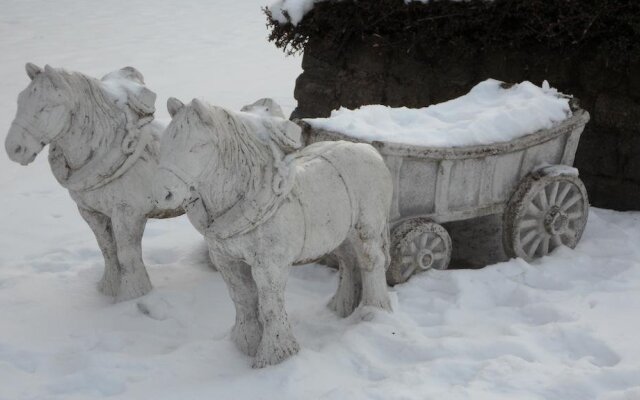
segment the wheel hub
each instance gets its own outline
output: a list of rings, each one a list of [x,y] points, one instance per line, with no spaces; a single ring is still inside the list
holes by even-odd
[[[558,206],[554,205],[547,212],[544,218],[544,226],[546,231],[551,235],[556,235],[564,233],[567,228],[568,224],[568,216]]]
[[[423,249],[416,254],[416,262],[419,268],[423,270],[429,269],[433,265],[434,259],[433,253],[429,250],[425,249]]]

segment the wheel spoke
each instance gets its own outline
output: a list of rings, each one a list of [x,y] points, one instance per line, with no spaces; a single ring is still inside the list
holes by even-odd
[[[549,196],[549,204],[551,205],[555,205],[558,193],[558,191],[560,184],[558,181],[555,181],[552,188],[551,192]]]
[[[533,201],[530,201],[528,205],[528,209],[527,214],[531,215],[536,216],[536,217],[540,215],[541,211],[534,203]]]
[[[446,265],[444,261],[438,263],[433,265],[432,268],[437,270],[441,270],[446,269]]]
[[[545,188],[542,188],[538,193],[538,195],[537,196],[540,202],[540,205],[542,210],[546,210],[548,208],[547,197]]]
[[[409,244],[410,251],[415,254],[417,251],[417,247],[415,243],[416,242],[411,241]]]
[[[550,238],[551,237],[547,236],[542,240],[542,245],[541,256],[545,256],[545,255],[549,254],[549,250]]]
[[[420,245],[421,248],[425,248],[427,246],[429,239],[429,235],[425,233],[426,234],[422,235]]]
[[[433,256],[433,260],[437,261],[445,258],[445,254],[440,252],[439,253],[435,253]]]
[[[572,207],[576,202],[582,198],[582,194],[578,193],[573,196],[565,203],[561,206],[562,211],[565,211]]]
[[[582,211],[575,211],[577,212],[568,213],[566,214],[568,219],[571,220],[581,219],[583,215],[584,215]]]
[[[566,235],[573,241],[577,235],[576,234],[576,230],[570,227],[568,227],[563,233],[563,235]]]
[[[412,262],[414,259],[414,257],[412,256],[404,255],[401,260],[403,264]]]
[[[439,237],[435,237],[432,241],[428,247],[428,250],[433,251],[442,241],[443,240]]]
[[[571,231],[566,231],[559,235],[561,239],[563,244],[568,247],[572,248],[575,244],[575,232]]]
[[[538,234],[537,230],[533,230],[531,231],[521,239],[521,244],[523,248],[526,244],[527,244]]]
[[[556,204],[558,204],[562,203],[566,196],[568,194],[571,189],[571,185],[569,184],[565,184],[563,188],[561,193],[558,196],[556,200]]]
[[[539,223],[540,222],[536,219],[533,218],[523,219],[519,226],[521,230],[529,228],[536,227]]]
[[[554,249],[563,245],[562,241],[559,235],[555,235],[551,237],[551,241],[552,241],[554,247],[553,247]]]
[[[527,252],[527,256],[528,254],[529,258],[533,258],[543,238],[539,237],[537,238],[536,238],[530,246],[528,251]]]
[[[407,268],[404,269],[402,273],[402,276],[404,280],[407,280],[414,274],[416,267],[415,263],[410,263],[412,264],[407,264]]]

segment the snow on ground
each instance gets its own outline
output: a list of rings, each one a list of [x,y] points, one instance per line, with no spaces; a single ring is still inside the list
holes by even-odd
[[[233,399],[491,399],[634,400],[640,398],[640,312],[640,213],[622,213],[593,209],[583,240],[575,251],[564,249],[531,264],[516,260],[478,270],[432,271],[392,290],[395,314],[361,312],[348,319],[338,319],[324,307],[338,283],[334,271],[312,264],[294,270],[287,289],[287,304],[302,351],[298,356],[278,366],[261,370],[250,369],[250,360],[234,348],[228,338],[234,312],[220,276],[207,265],[203,242],[185,218],[149,222],[144,239],[144,256],[156,289],[140,300],[114,304],[95,290],[102,262],[98,247],[67,194],[57,185],[42,154],[29,168],[12,164],[0,150],[0,399]],[[158,92],[159,117],[167,119],[164,103],[170,95],[186,100],[197,96],[234,109],[265,96],[274,96],[288,112],[295,106],[291,95],[300,60],[285,57],[267,42],[260,1],[225,2],[212,0],[183,3],[159,0],[149,4],[141,1],[2,1],[0,19],[0,126],[7,130],[15,110],[15,96],[28,84],[23,62],[49,63],[100,76],[130,63],[144,73],[148,86]]]
[[[571,116],[568,98],[559,96],[558,91],[550,87],[546,81],[539,87],[527,81],[504,89],[500,81],[489,79],[476,85],[468,94],[446,102],[419,109],[401,107],[397,108],[378,105],[367,105],[354,110],[343,108],[332,111],[330,118],[304,119],[314,127],[337,132],[367,141],[381,141],[435,147],[454,147],[489,144],[508,141],[543,129],[547,129]]]

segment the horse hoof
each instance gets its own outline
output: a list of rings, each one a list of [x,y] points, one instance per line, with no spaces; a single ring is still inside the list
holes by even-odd
[[[352,314],[357,307],[353,299],[345,299],[338,296],[334,296],[327,305],[328,308],[342,318],[345,318]]]
[[[235,324],[231,332],[231,338],[237,348],[245,354],[252,357],[256,355],[258,350],[262,334],[259,323],[256,319],[252,321],[245,321]]]
[[[291,336],[289,339],[280,341],[279,345],[269,348],[264,347],[262,343],[258,350],[252,366],[254,368],[262,368],[271,365],[276,365],[298,353],[300,349],[300,347],[296,340]]]
[[[123,276],[119,285],[116,295],[116,302],[120,302],[134,299],[145,295],[153,289],[151,283],[145,271],[144,275],[141,274],[129,276]]]
[[[383,310],[389,312],[393,311],[392,310],[390,300],[387,295],[383,298],[366,301],[367,300],[363,300],[361,306],[365,308],[373,308]]]
[[[103,278],[97,283],[97,288],[99,292],[106,296],[113,297],[115,297],[117,294],[116,286],[113,281]]]

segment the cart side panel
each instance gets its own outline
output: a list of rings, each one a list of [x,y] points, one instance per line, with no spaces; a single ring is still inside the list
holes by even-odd
[[[494,202],[507,202],[520,180],[520,172],[522,163],[525,156],[526,150],[519,150],[514,152],[497,155],[495,157],[495,172],[492,185],[492,197]]]
[[[432,214],[435,209],[436,185],[438,178],[438,171],[440,163],[436,160],[411,158],[405,158],[400,167],[400,171],[397,184],[398,193],[397,194],[398,204],[401,216]]]
[[[468,159],[460,159],[455,161],[452,166],[448,197],[449,211],[453,211],[474,208],[479,206],[478,202],[485,173],[486,164],[485,158],[470,158]]]
[[[551,140],[526,149],[520,169],[519,180],[523,178],[541,164],[548,164],[553,165],[561,163],[566,143],[569,135],[560,135]]]
[[[399,201],[401,176],[402,170],[402,166],[404,162],[403,158],[399,156],[384,156],[385,162],[391,174],[393,183],[393,190],[392,201],[389,218],[392,221],[398,220],[401,216],[400,202]]]
[[[497,173],[496,166],[498,162],[499,156],[494,155],[483,158],[483,165],[481,179],[478,197],[478,205],[483,206],[495,203],[496,199],[494,195],[494,188],[495,184],[494,181]]]

